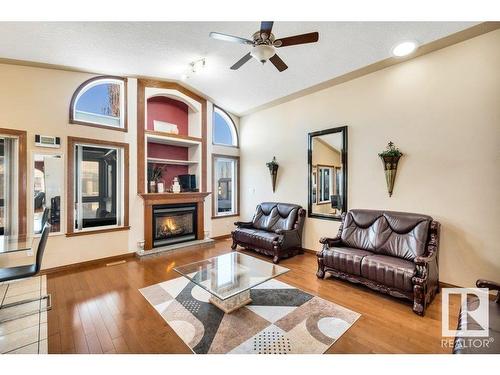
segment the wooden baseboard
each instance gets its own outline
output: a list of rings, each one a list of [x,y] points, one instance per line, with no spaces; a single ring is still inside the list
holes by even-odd
[[[309,253],[315,255],[319,252],[318,251],[310,249],[303,248],[303,250],[305,253]]]
[[[231,238],[231,234],[227,234],[225,235],[210,237],[214,240],[224,240],[230,238]]]
[[[46,269],[41,270],[39,274],[44,275],[51,274],[63,271],[65,271],[84,266],[100,265],[104,265],[108,263],[114,263],[131,258],[135,256],[135,252],[128,253],[97,259],[65,265]]]

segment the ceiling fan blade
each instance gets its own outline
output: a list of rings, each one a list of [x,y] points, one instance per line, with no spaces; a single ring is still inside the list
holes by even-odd
[[[281,72],[287,69],[288,67],[283,61],[277,54],[275,54],[269,59],[276,68]]]
[[[235,63],[230,69],[232,70],[236,70],[238,69],[249,60],[253,57],[250,55],[252,54],[248,53]]]
[[[269,36],[272,30],[273,25],[273,21],[262,21],[261,24],[261,28],[260,33],[264,33]]]
[[[313,32],[311,33],[303,34],[294,36],[277,39],[274,43],[274,46],[279,47],[284,47],[288,46],[301,44],[312,43],[317,42],[319,39],[319,33],[317,32]]]
[[[253,41],[243,38],[226,34],[224,34],[216,32],[212,32],[208,35],[212,38],[224,41],[245,44],[253,45]]]

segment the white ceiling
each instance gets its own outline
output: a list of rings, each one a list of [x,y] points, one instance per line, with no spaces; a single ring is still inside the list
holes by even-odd
[[[290,68],[280,74],[269,62],[263,66],[253,59],[234,72],[228,68],[249,51],[248,46],[214,40],[208,37],[210,30],[249,38],[259,28],[260,22],[64,22],[0,22],[0,57],[69,66],[81,69],[110,74],[148,76],[179,80],[191,61],[206,57],[207,65],[201,74],[189,78],[186,83],[203,93],[231,112],[239,114],[266,103],[389,57],[392,46],[403,40],[412,39],[424,44],[472,26],[472,22],[275,22],[273,32],[278,38],[315,31],[320,35],[318,43],[280,48],[278,54]]]

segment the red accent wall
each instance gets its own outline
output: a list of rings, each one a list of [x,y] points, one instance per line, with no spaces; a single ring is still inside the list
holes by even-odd
[[[178,160],[188,160],[188,147],[167,145],[154,143],[148,143],[147,150],[147,156],[153,158],[171,159]],[[168,164],[162,178],[165,183],[167,189],[172,185],[173,178],[181,174],[188,174],[188,166],[178,165],[172,165]],[[164,166],[164,164],[157,164],[160,166]]]
[[[147,119],[146,130],[154,130],[153,120],[157,120],[171,123],[177,125],[179,131],[179,135],[188,135],[188,107],[185,103],[166,97],[154,97],[147,100]]]
[[[174,160],[188,160],[188,148],[181,146],[175,146],[162,144],[152,143],[148,142],[147,152],[147,156],[151,158],[176,159]]]
[[[177,165],[166,165],[166,168],[164,171],[162,179],[164,181],[165,185],[165,189],[169,189],[173,183],[173,179],[179,175],[184,174],[188,174],[188,168],[187,166]],[[158,166],[165,166],[164,164],[158,164]],[[153,163],[153,165],[157,165],[155,164]]]

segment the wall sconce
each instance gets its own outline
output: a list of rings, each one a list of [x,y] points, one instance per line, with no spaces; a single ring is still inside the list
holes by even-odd
[[[271,176],[273,193],[275,192],[276,182],[277,178],[277,174],[279,166],[279,165],[276,160],[275,156],[274,155],[272,161],[269,162],[265,164],[268,168]]]
[[[397,168],[399,160],[403,154],[394,144],[391,140],[387,146],[386,150],[378,154],[381,159],[383,163],[385,173],[386,181],[389,197],[393,196],[392,195],[394,185],[396,176]]]

